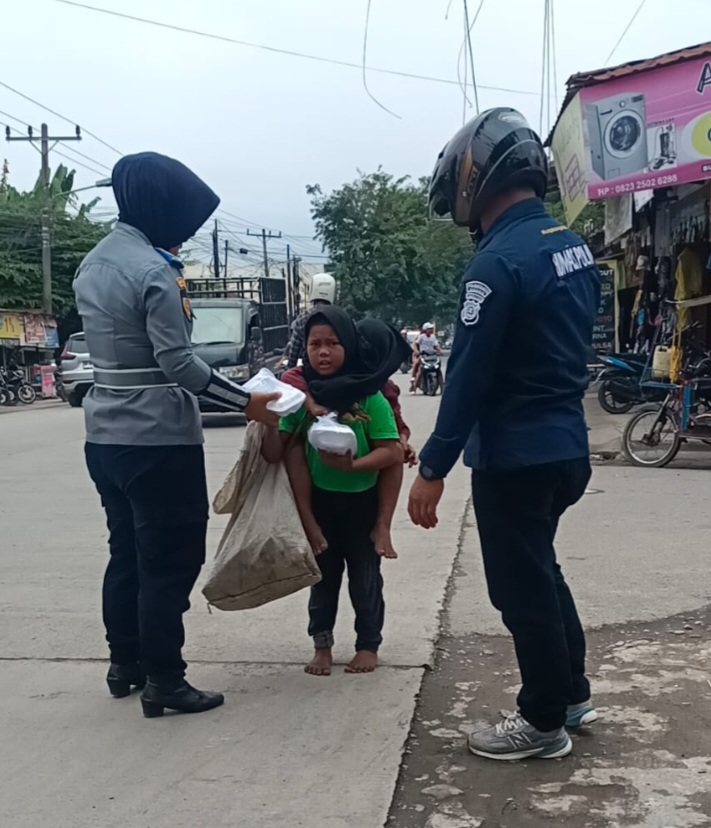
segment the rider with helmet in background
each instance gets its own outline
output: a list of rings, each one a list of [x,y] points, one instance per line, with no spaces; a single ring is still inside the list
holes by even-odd
[[[417,337],[414,343],[413,373],[410,392],[415,394],[419,384],[420,377],[421,359],[424,356],[442,355],[442,350],[435,333],[435,327],[433,323],[427,322],[421,327],[421,332]],[[443,380],[441,370],[438,373],[438,387],[443,387]]]
[[[415,525],[435,527],[445,479],[465,448],[465,464],[472,468],[473,499],[490,597],[513,637],[523,685],[518,697],[518,712],[469,738],[471,752],[493,759],[552,758],[568,755],[573,746],[566,729],[596,720],[585,670],[585,638],[572,595],[556,559],[554,540],[560,516],[583,496],[591,474],[583,398],[588,384],[587,361],[600,289],[594,258],[584,241],[549,215],[543,203],[548,181],[548,166],[542,143],[520,113],[506,107],[483,112],[456,133],[438,158],[430,185],[430,210],[468,228],[479,244],[462,283],[456,332],[436,427],[421,453],[419,474],[410,493],[409,512]]]
[[[312,312],[320,306],[333,304],[335,300],[336,287],[335,278],[329,273],[320,273],[309,277],[309,292],[308,301],[310,306],[294,320],[291,326],[291,335],[285,351],[287,359],[287,368],[297,367],[299,363],[303,359],[306,347],[305,333],[307,320]]]

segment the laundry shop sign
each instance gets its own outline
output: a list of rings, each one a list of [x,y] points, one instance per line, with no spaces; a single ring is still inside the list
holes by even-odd
[[[552,148],[568,220],[572,221],[589,200],[604,199],[707,179],[711,179],[711,58],[704,57],[631,74],[583,88],[574,97],[563,112],[553,135]]]

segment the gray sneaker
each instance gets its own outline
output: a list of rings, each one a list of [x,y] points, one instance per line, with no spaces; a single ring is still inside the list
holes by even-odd
[[[539,758],[552,759],[566,756],[572,751],[572,742],[565,728],[542,733],[526,721],[518,712],[507,716],[500,722],[494,726],[470,735],[468,741],[468,748],[472,753],[486,758],[508,761],[530,758]]]
[[[572,729],[576,729],[582,726],[590,724],[598,720],[598,714],[590,699],[585,702],[574,705],[569,705],[567,709],[566,727]]]

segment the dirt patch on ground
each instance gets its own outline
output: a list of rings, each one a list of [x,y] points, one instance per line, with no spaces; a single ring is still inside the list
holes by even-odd
[[[425,679],[389,820],[390,828],[547,828],[560,825],[569,828],[688,828],[711,825],[711,607],[703,611],[655,622],[610,627],[589,633],[589,668],[600,721],[574,734],[574,754],[562,760],[501,763],[474,757],[466,751],[465,734],[488,720],[495,720],[500,709],[514,710],[518,679],[511,641],[502,636],[441,637],[436,667]]]

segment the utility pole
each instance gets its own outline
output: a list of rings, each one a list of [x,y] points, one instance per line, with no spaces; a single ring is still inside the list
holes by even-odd
[[[267,245],[268,240],[279,239],[283,236],[280,230],[278,234],[273,234],[272,231],[261,230],[261,233],[251,232],[247,229],[246,234],[249,236],[261,236],[263,248],[263,252],[264,272],[265,278],[269,278],[269,265]]]
[[[300,271],[299,266],[301,261],[301,257],[295,256],[293,258],[293,280],[295,304],[295,315],[298,315],[300,311]]]
[[[213,249],[213,270],[215,278],[219,278],[220,274],[219,240],[218,221],[216,218],[214,224],[214,228],[212,233]]]
[[[291,253],[290,244],[286,244],[286,269],[285,280],[286,284],[287,306],[288,315],[291,322],[295,316],[294,309],[294,301],[293,290]]]
[[[41,181],[44,200],[41,229],[42,247],[43,297],[43,308],[46,314],[52,314],[52,273],[50,211],[49,207],[50,197],[50,177],[49,154],[52,148],[59,142],[76,141],[82,140],[80,126],[75,127],[75,136],[50,136],[47,124],[42,122],[41,126],[40,143],[41,165]],[[10,134],[10,127],[6,127],[6,141],[28,141],[34,145],[37,140],[31,125],[28,129],[28,136],[15,137]],[[50,148],[50,142],[54,143]]]

